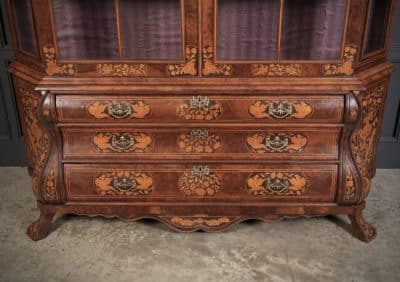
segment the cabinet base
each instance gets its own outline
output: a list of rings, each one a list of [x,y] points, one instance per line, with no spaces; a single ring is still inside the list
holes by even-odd
[[[124,203],[124,205],[119,204],[79,203],[70,203],[63,205],[49,205],[38,202],[40,213],[40,217],[28,227],[27,233],[30,238],[35,241],[45,238],[50,232],[53,218],[56,213],[65,214],[69,214],[86,215],[92,217],[99,216],[111,218],[116,217],[125,220],[136,220],[146,218],[154,219],[162,222],[173,229],[180,232],[192,232],[200,230],[208,232],[222,231],[242,221],[254,219],[266,221],[273,221],[286,218],[303,217],[310,217],[345,214],[350,218],[353,235],[360,240],[368,243],[376,237],[376,229],[365,221],[361,213],[365,207],[365,201],[359,205],[343,206],[332,204],[276,204],[269,203],[231,204],[208,204],[204,203],[200,204],[188,203]]]

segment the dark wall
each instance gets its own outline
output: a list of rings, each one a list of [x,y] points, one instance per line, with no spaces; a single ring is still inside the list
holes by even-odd
[[[12,82],[6,68],[8,64],[12,61],[13,56],[6,12],[5,1],[0,1],[0,106],[0,166],[21,166],[26,165],[26,161],[23,136],[20,125],[13,89]],[[390,56],[391,61],[395,64],[397,71],[394,73],[391,81],[389,94],[382,131],[382,136],[380,146],[378,152],[377,166],[380,168],[400,168],[400,7],[398,7],[397,12]]]
[[[380,146],[378,152],[377,166],[380,168],[400,168],[400,6],[399,4],[396,13],[390,58],[391,62],[395,65],[396,70],[393,74],[390,84],[388,100],[387,101],[384,122],[381,135],[382,134]]]
[[[7,70],[7,66],[13,59],[13,55],[7,19],[5,1],[0,1],[0,82],[0,161],[0,166],[14,166],[25,165],[26,161],[23,137],[20,125],[11,78]]]

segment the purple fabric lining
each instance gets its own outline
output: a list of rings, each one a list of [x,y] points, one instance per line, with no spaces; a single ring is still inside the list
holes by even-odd
[[[15,0],[12,1],[14,8],[14,12],[18,38],[18,47],[22,50],[26,51],[30,53],[36,54],[38,53],[37,44],[34,28],[31,0]]]
[[[346,0],[286,0],[284,9],[282,35],[281,50],[281,59],[296,60],[302,59],[321,60],[330,60],[339,59],[344,26],[344,22],[346,7]]]
[[[59,54],[62,59],[111,59],[118,58],[118,43],[116,27],[116,17],[114,0],[53,0],[54,16],[56,23]]]
[[[146,60],[150,59],[155,60],[176,60],[182,58],[181,14],[180,0],[120,0],[121,22],[122,49],[124,58],[140,60]]]
[[[277,46],[277,35],[279,8],[279,0],[219,0],[217,10],[218,10],[217,25],[217,60],[267,60],[276,58]]]

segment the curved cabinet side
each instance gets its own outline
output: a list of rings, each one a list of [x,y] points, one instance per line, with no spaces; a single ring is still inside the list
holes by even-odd
[[[44,129],[45,130],[49,140],[49,148],[45,165],[40,176],[40,183],[42,198],[45,202],[54,203],[59,203],[63,202],[64,194],[62,188],[63,184],[62,177],[62,165],[60,164],[61,140],[57,134],[55,124],[56,120],[55,97],[51,92],[46,92],[42,92],[43,98],[38,113],[38,118]]]
[[[48,134],[39,120],[39,112],[42,100],[42,96],[38,92],[34,90],[34,85],[14,76],[13,78],[18,105],[19,112],[22,123],[22,129],[24,134],[26,147],[28,158],[28,169],[29,173],[32,177],[32,185],[35,195],[38,200],[43,200],[40,177],[46,162],[50,146]]]
[[[357,198],[356,204],[363,202],[368,195],[371,183],[371,178],[373,178],[376,170],[375,165],[376,152],[379,140],[385,105],[387,93],[388,82],[388,78],[385,79],[372,84],[368,85],[367,90],[356,94],[356,98],[360,107],[359,116],[355,130],[351,135],[350,144],[350,150],[359,174],[361,177],[361,193]]]

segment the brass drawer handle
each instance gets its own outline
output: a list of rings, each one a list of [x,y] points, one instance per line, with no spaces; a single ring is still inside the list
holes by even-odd
[[[289,144],[289,138],[283,136],[279,136],[277,133],[276,135],[270,136],[268,136],[265,140],[265,151],[278,152],[283,152],[287,151]]]
[[[193,96],[191,100],[190,101],[190,108],[195,108],[199,109],[201,108],[208,107],[213,102],[206,96]]]
[[[191,172],[192,175],[197,176],[200,178],[210,175],[210,171],[208,166],[198,165],[196,165],[192,167]]]
[[[117,103],[112,103],[107,106],[107,112],[109,115],[110,116],[116,119],[124,119],[128,118],[132,115],[133,109],[131,104],[126,102],[119,102]]]
[[[287,191],[290,186],[290,181],[286,178],[272,178],[274,179],[269,179],[264,182],[263,184],[266,189],[272,193],[283,193]]]
[[[197,137],[201,138],[208,137],[209,135],[209,134],[208,130],[204,129],[193,129],[192,131],[191,129],[190,135],[193,137]]]
[[[136,141],[132,136],[121,134],[116,134],[118,135],[113,135],[111,141],[111,149],[118,152],[124,152],[132,150],[132,149],[136,143]]]
[[[271,103],[268,108],[268,114],[272,117],[276,119],[283,119],[291,117],[291,116],[293,113],[293,105],[286,103],[278,102],[280,103]]]
[[[119,177],[118,176],[114,178],[112,184],[114,189],[118,191],[124,192],[128,192],[134,190],[137,186],[137,182],[133,179],[131,179],[125,176]]]

